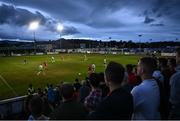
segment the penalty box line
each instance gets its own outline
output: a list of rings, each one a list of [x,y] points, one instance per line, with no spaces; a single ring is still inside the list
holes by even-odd
[[[15,91],[8,83],[3,77],[1,74],[0,77],[4,84],[12,91],[15,96],[19,96],[18,95]]]

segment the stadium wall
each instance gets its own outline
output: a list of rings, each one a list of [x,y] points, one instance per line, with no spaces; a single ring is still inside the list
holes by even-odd
[[[27,96],[25,95],[26,96],[22,96],[8,99],[0,101],[0,111],[1,119],[3,119],[7,117],[14,116],[12,115],[20,114],[24,112],[24,103]]]
[[[176,56],[176,53],[161,53],[161,56],[170,56],[171,57]]]
[[[50,52],[37,52],[36,55],[47,55],[45,54],[49,55],[53,54],[66,53],[87,53],[91,54],[89,53],[102,54],[121,54],[128,55],[141,54],[145,54],[149,52],[148,51],[144,51],[140,52],[136,49],[130,49],[126,48],[122,49],[112,48],[88,48],[84,49],[78,48],[80,49],[55,49]],[[161,54],[161,56],[175,56],[175,53],[171,52],[162,52],[158,54]],[[11,56],[17,56],[30,55],[34,55],[34,53],[28,53],[30,54],[26,53],[12,53]],[[0,54],[0,56],[7,56],[4,54]],[[149,53],[153,53],[154,53],[152,49],[151,51],[149,50],[150,51]]]

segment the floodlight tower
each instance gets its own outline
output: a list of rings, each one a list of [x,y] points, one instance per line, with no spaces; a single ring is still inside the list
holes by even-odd
[[[57,31],[59,32],[60,36],[60,44],[59,42],[60,46],[59,46],[62,50],[62,45],[61,40],[62,42],[61,38],[61,34],[64,28],[62,24],[59,23],[57,26]]]
[[[29,26],[29,30],[33,31],[34,45],[34,54],[36,54],[36,43],[35,30],[37,30],[39,26],[39,22],[38,21],[34,21],[30,23]]]

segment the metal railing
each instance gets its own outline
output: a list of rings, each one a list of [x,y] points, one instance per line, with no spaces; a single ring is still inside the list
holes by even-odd
[[[23,112],[25,108],[24,107],[24,103],[27,96],[27,95],[23,96],[7,99],[3,100],[0,101],[0,111],[1,117],[7,117],[11,115],[19,114]]]

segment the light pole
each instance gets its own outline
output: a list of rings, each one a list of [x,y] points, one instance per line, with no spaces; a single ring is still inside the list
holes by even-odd
[[[152,47],[150,46],[152,42],[152,39],[150,39],[149,47]]]
[[[33,31],[34,45],[34,54],[36,54],[36,42],[35,31],[35,29],[36,31],[39,26],[39,22],[35,21],[34,21],[30,23],[29,26],[29,30]]]
[[[62,49],[61,36],[61,32],[62,32],[64,28],[62,24],[59,23],[57,26],[57,31],[59,32],[60,36],[60,44],[59,42],[60,46],[58,46]]]
[[[141,34],[137,36],[139,36],[139,48],[141,52],[141,39],[142,35]]]

